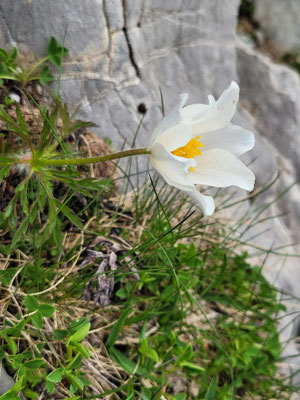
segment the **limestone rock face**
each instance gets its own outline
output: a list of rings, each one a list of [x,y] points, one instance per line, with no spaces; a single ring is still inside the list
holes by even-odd
[[[237,51],[237,68],[241,90],[241,101],[255,119],[256,128],[276,147],[281,154],[291,160],[296,170],[300,171],[300,86],[299,75],[289,68],[279,64],[275,64],[266,57],[240,42],[238,42]]]
[[[15,383],[13,379],[8,375],[1,362],[0,363],[0,396],[2,395],[10,389],[14,384]]]
[[[191,101],[205,101],[213,87],[215,95],[219,95],[235,76],[234,52],[235,26],[238,0],[178,0],[174,1],[146,0],[64,0],[16,1],[2,0],[0,7],[0,47],[8,48],[16,45],[26,60],[43,56],[48,40],[52,34],[60,43],[64,42],[71,55],[64,65],[61,89],[63,97],[74,109],[79,108],[79,116],[91,120],[100,126],[98,133],[103,137],[111,137],[113,146],[119,149],[124,142],[130,143],[143,115],[137,111],[141,103],[148,110],[136,145],[147,145],[149,132],[161,117],[159,87],[162,91],[166,109],[175,104],[180,93],[189,92]]]
[[[241,104],[251,113],[255,127],[264,136],[265,144],[257,140],[253,154],[257,153],[257,162],[255,167],[258,185],[263,183],[272,175],[279,173],[278,184],[273,186],[268,192],[268,196],[277,196],[290,185],[294,185],[286,194],[283,199],[278,200],[277,205],[280,214],[285,214],[284,219],[286,224],[295,240],[300,241],[300,233],[298,221],[300,220],[300,187],[299,183],[300,169],[300,90],[299,75],[285,66],[273,63],[266,57],[240,42],[237,47],[237,68],[241,90]]]
[[[255,18],[259,23],[262,29],[265,33],[268,39],[274,45],[276,49],[282,53],[299,52],[300,50],[300,4],[299,0],[254,0],[255,6]]]

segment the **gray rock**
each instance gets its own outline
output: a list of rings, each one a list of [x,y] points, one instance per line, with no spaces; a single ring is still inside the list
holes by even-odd
[[[300,92],[299,75],[289,68],[283,65],[273,63],[266,57],[241,42],[238,42],[237,51],[237,68],[241,90],[241,102],[250,112],[254,116],[256,128],[276,147],[278,151],[286,157],[291,160],[297,171],[300,171]]]
[[[7,392],[14,384],[15,383],[13,379],[8,375],[1,362],[0,363],[0,396]]]
[[[300,241],[300,232],[298,222],[300,218],[300,187],[298,179],[300,175],[300,87],[298,74],[283,65],[275,64],[267,58],[239,41],[237,49],[237,69],[240,80],[241,94],[241,104],[251,113],[253,125],[265,138],[257,140],[255,149],[250,153],[257,156],[257,160],[254,164],[258,185],[264,184],[271,175],[279,174],[278,182],[267,192],[268,197],[278,197],[285,190],[290,187],[286,194],[277,200],[278,214],[284,214],[284,220],[294,240]]]
[[[255,18],[259,23],[261,28],[265,33],[268,40],[273,44],[276,49],[283,53],[298,52],[300,51],[300,4],[299,0],[254,0],[255,4],[255,12],[254,14]]]
[[[16,2],[2,0],[0,7],[0,46],[7,48],[16,45],[26,61],[43,56],[45,52],[45,47],[51,35],[55,36],[60,43],[65,42],[66,47],[70,49],[70,56],[64,66],[61,85],[63,97],[72,106],[79,109],[79,116],[100,124],[98,132],[102,137],[109,136],[117,149],[125,142],[130,143],[142,116],[137,111],[138,104],[145,103],[148,111],[138,138],[138,145],[146,145],[148,141],[148,133],[161,117],[159,87],[162,89],[166,110],[175,104],[181,92],[190,92],[190,101],[204,101],[213,88],[214,94],[219,95],[235,76],[234,51],[234,30],[238,0],[178,0],[174,1],[132,0],[95,0],[37,1],[20,0]]]

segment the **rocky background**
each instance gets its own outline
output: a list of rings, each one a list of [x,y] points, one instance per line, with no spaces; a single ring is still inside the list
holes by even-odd
[[[249,213],[261,222],[245,232],[241,239],[251,239],[256,251],[263,247],[271,251],[265,263],[265,272],[270,280],[276,279],[278,286],[296,296],[300,296],[300,260],[294,256],[280,257],[271,253],[300,254],[300,185],[300,94],[299,75],[291,68],[278,62],[285,53],[293,54],[300,51],[300,0],[244,0],[251,15],[236,35],[237,21],[240,3],[236,0],[121,0],[0,0],[0,47],[7,49],[17,46],[25,64],[43,56],[50,36],[54,36],[69,49],[70,55],[64,64],[61,85],[62,96],[74,110],[78,108],[78,116],[99,125],[96,131],[102,138],[109,137],[115,149],[130,146],[139,123],[144,118],[136,143],[137,148],[147,145],[149,133],[162,116],[160,94],[161,89],[166,110],[176,103],[180,93],[189,92],[189,103],[206,102],[208,93],[218,97],[233,79],[241,86],[240,110],[236,122],[256,132],[256,147],[246,158],[257,175],[256,190],[277,176],[276,182],[262,195],[243,203],[241,214],[231,208],[220,214],[232,227],[236,223],[234,215]],[[300,333],[299,325],[290,323],[283,339]],[[296,353],[297,349],[291,345],[286,354]],[[289,310],[300,309],[296,303],[289,305]],[[282,195],[289,185],[291,189]],[[296,357],[292,363],[300,363]]]

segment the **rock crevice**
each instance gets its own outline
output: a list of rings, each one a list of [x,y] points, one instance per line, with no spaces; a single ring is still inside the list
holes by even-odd
[[[134,53],[133,47],[130,41],[130,37],[128,32],[127,17],[127,13],[128,5],[127,0],[122,0],[123,10],[124,25],[123,30],[125,38],[127,43],[129,55],[130,60],[133,67],[136,73],[137,78],[141,78],[141,76],[139,68],[135,58]]]

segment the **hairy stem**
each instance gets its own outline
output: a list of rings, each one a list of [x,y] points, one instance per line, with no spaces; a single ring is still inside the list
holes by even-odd
[[[55,159],[34,159],[18,161],[17,163],[28,163],[37,166],[63,165],[80,165],[89,164],[108,161],[122,158],[137,155],[148,154],[152,153],[148,149],[144,148],[140,148],[138,149],[134,149],[126,150],[119,152],[111,154],[100,156],[85,158],[77,158]]]

